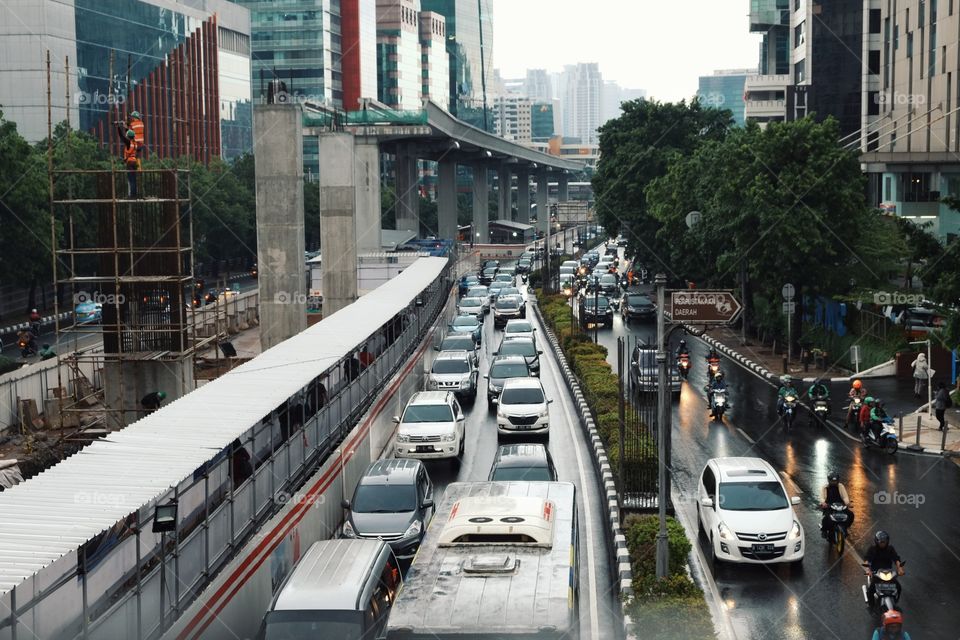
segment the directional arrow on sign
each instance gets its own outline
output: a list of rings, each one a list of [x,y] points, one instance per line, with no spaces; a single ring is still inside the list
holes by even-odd
[[[673,321],[697,324],[727,324],[733,322],[742,310],[742,306],[730,291],[720,290],[682,290],[671,292],[665,311]]]

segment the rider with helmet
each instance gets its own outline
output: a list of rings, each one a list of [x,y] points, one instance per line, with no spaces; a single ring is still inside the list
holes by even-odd
[[[868,551],[864,557],[863,565],[868,576],[872,577],[875,572],[881,569],[895,568],[898,576],[904,576],[904,571],[900,557],[891,543],[889,534],[883,530],[878,530],[875,535],[875,543]],[[899,599],[900,591],[900,586],[897,580],[897,599]]]
[[[868,421],[864,423],[863,428],[869,427],[876,440],[878,441],[882,432],[884,422],[887,417],[882,401],[878,398],[872,398],[873,402],[867,404],[870,407]]]
[[[867,396],[864,401],[860,409],[857,421],[860,431],[863,432],[870,423],[871,415],[871,411],[874,406],[875,402],[874,398],[871,396]]]
[[[845,487],[840,481],[840,476],[838,471],[834,470],[828,474],[828,484],[822,487],[820,495],[820,508],[825,511],[821,523],[821,535],[826,538],[830,530],[831,523],[828,510],[832,504],[841,503],[846,506],[845,512],[848,516],[847,524],[848,528],[852,525],[854,518],[854,514],[850,508],[850,499]]]
[[[679,359],[681,355],[685,355],[689,356],[689,349],[687,345],[685,340],[681,339],[676,350],[676,358]]]
[[[808,397],[813,401],[822,400],[827,401],[828,413],[829,411],[829,397],[830,393],[829,388],[821,379],[816,379],[807,392]]]
[[[903,621],[903,617],[901,612],[896,610],[891,610],[884,613],[882,617],[882,627],[875,630],[871,640],[911,640],[910,634],[902,629]]]
[[[799,396],[798,392],[793,385],[793,378],[789,375],[784,375],[780,377],[781,386],[778,392],[778,402],[777,409],[779,415],[782,415],[784,410],[784,401],[787,396],[792,396],[795,398]]]
[[[708,394],[712,393],[715,390],[726,390],[726,384],[724,379],[724,375],[722,371],[718,371],[713,377],[706,389]]]
[[[706,356],[708,367],[713,366],[719,368],[720,361],[720,357],[715,347],[711,347],[710,350]]]
[[[849,403],[846,423],[849,424],[854,421],[858,420],[859,416],[854,414],[855,407],[854,398],[859,398],[861,401],[861,408],[863,402],[867,396],[866,390],[861,380],[855,379],[852,383],[851,387],[848,393]]]

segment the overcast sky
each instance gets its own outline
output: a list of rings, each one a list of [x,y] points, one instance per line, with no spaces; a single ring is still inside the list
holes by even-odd
[[[716,69],[757,67],[759,36],[750,34],[748,22],[749,0],[485,0],[485,4],[492,2],[494,25],[494,64],[505,78],[522,78],[529,67],[560,71],[563,65],[581,62],[597,62],[604,79],[617,81],[623,87],[647,90],[647,96],[666,101],[676,101],[696,94],[699,75],[709,75]]]

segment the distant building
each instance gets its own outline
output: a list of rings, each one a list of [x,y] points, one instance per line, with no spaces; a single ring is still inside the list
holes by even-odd
[[[550,77],[545,69],[529,69],[526,73],[526,79],[524,85],[524,93],[533,100],[538,101],[548,101],[555,98]]]
[[[420,31],[422,86],[422,98],[431,100],[449,111],[449,57],[446,51],[446,22],[443,16],[434,12],[425,11],[420,13]]]
[[[339,75],[342,79],[342,108],[348,111],[357,110],[363,98],[376,98],[378,77],[377,68],[376,31],[377,27],[376,20],[377,13],[376,0],[340,0],[341,64]],[[331,37],[331,49],[336,41]],[[334,69],[334,78],[338,75]]]
[[[601,124],[609,120],[619,117],[621,113],[621,105],[625,102],[638,99],[642,99],[646,97],[646,91],[641,89],[628,89],[622,88],[617,82],[609,81],[603,84]]]
[[[556,134],[555,121],[556,116],[555,111],[557,101],[553,100],[547,101],[537,100],[531,103],[531,141],[540,142],[546,142]]]
[[[732,70],[719,70],[708,76],[700,76],[697,95],[703,106],[730,110],[737,125],[742,127],[745,121],[744,114],[744,88],[747,77],[757,73],[757,69],[734,69]]]
[[[597,63],[581,63],[565,67],[564,77],[563,110],[563,135],[580,138],[587,144],[596,144],[599,138],[597,130],[601,124],[601,114],[603,87],[603,80]]]
[[[419,110],[422,106],[421,99],[423,76],[419,21],[419,6],[415,0],[377,0],[377,45],[378,99],[388,106],[402,110]]]
[[[494,99],[493,108],[495,126],[494,131],[500,137],[520,143],[529,143],[532,138],[531,118],[532,112],[532,102],[526,96],[509,95],[505,96],[499,96]]]

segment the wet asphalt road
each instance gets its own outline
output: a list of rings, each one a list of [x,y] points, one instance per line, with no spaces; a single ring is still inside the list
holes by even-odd
[[[696,485],[706,460],[716,456],[754,456],[764,458],[781,472],[790,495],[799,495],[802,503],[794,508],[805,531],[806,552],[801,571],[792,571],[786,566],[730,565],[719,568],[715,581],[737,639],[840,639],[869,638],[880,617],[865,606],[860,587],[864,581],[860,562],[878,528],[890,532],[894,546],[907,563],[900,606],[906,621],[905,628],[915,638],[959,638],[952,586],[960,585],[960,512],[960,468],[941,458],[899,453],[893,456],[869,448],[835,429],[810,427],[803,411],[789,434],[778,421],[775,389],[762,379],[724,358],[722,365],[729,388],[730,409],[721,425],[709,421],[704,394],[706,345],[688,335],[694,368],[678,402],[675,398],[672,419],[675,505],[696,528]],[[845,554],[840,559],[819,536],[819,491],[831,469],[838,469],[851,496],[856,517]],[[636,336],[655,343],[656,323],[625,325],[617,313],[612,329],[600,329],[598,341],[610,350],[609,362],[615,365],[617,336]],[[839,401],[832,406],[835,421],[840,414]],[[705,554],[707,541],[699,540]]]
[[[601,486],[589,456],[591,452],[577,419],[575,406],[563,381],[561,373],[548,345],[539,343],[542,381],[548,397],[554,400],[550,407],[550,438],[548,443],[560,480],[574,483],[577,489],[580,525],[581,640],[612,640],[620,636],[614,631],[619,615],[605,543],[606,507],[599,490]],[[480,386],[476,403],[464,402],[466,443],[463,461],[458,468],[447,461],[427,461],[426,465],[439,497],[449,483],[457,481],[486,481],[498,446],[495,412],[488,411],[485,394],[486,384],[485,377],[494,351],[498,348],[503,331],[494,329],[492,311],[485,320],[480,361]],[[528,307],[527,318],[536,324],[536,319]],[[544,440],[532,437],[536,443]]]

